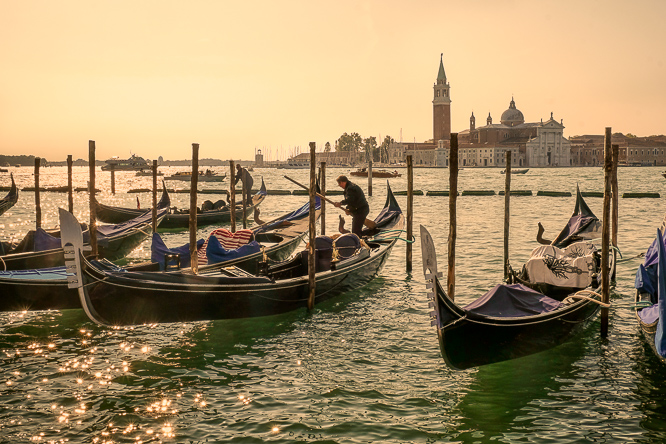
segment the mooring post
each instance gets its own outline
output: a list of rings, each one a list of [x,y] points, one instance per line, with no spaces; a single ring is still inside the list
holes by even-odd
[[[610,301],[609,251],[610,237],[610,225],[611,185],[612,167],[611,128],[607,127],[605,132],[604,149],[604,193],[602,221],[602,254],[601,263],[602,271],[601,276],[602,298],[602,302],[608,304]],[[609,312],[608,308],[601,306],[601,336],[605,338],[608,334]]]
[[[230,200],[229,204],[230,208],[230,229],[233,234],[236,230],[236,215],[235,192],[235,162],[232,160],[230,160]]]
[[[455,245],[457,233],[456,219],[457,189],[458,167],[458,133],[451,133],[449,165],[449,220],[448,253],[448,264],[447,287],[448,295],[451,300],[455,300]]]
[[[322,196],[326,197],[326,162],[321,162],[320,175],[320,188]],[[326,231],[326,227],[325,210],[326,205],[325,198],[321,198],[320,201],[321,235],[325,235]]]
[[[315,142],[310,142],[310,175],[309,198],[309,232],[308,265],[308,278],[309,286],[308,309],[313,309],[315,301],[316,287],[315,274],[316,276],[316,252],[315,245],[316,241],[315,192],[315,160]]]
[[[369,159],[368,162],[368,196],[371,197],[372,195],[372,159]]]
[[[73,160],[72,155],[68,155],[67,159],[68,177],[68,211],[73,214],[73,183],[72,178]]]
[[[35,196],[36,216],[36,228],[41,228],[42,224],[40,190],[39,169],[40,171],[40,158],[35,156],[34,167]]]
[[[613,143],[612,148],[612,174],[611,179],[612,201],[612,208],[611,225],[612,229],[611,240],[612,245],[617,248],[618,246],[618,229],[619,209],[618,205],[619,201],[618,179],[617,174],[618,170],[619,150],[619,145]]]
[[[413,237],[413,159],[411,154],[406,157],[407,169],[407,210],[406,233],[407,237],[406,250],[406,271],[411,274],[412,268],[412,245],[411,241]]]
[[[241,177],[242,185],[242,213],[243,225],[243,229],[247,229],[247,209],[246,204],[247,206],[246,199],[246,185],[245,181],[243,177]],[[242,174],[243,170],[241,170]],[[248,174],[247,171],[246,174]]]
[[[115,194],[115,166],[113,165],[111,165],[110,172],[111,188],[111,192],[114,196]]]
[[[192,169],[190,195],[189,222],[189,244],[191,267],[193,273],[197,275],[198,271],[197,237],[197,203],[198,181],[198,165],[199,143],[192,143]]]
[[[96,257],[98,253],[96,230],[96,194],[95,171],[96,162],[95,157],[95,141],[89,139],[89,210],[90,214],[89,233],[90,237],[91,253],[93,257]]]
[[[157,160],[153,160],[152,169],[152,177],[153,181],[152,188],[152,229],[153,233],[157,232]]]
[[[506,154],[505,183],[505,203],[504,226],[504,278],[507,279],[509,275],[509,246],[510,224],[510,195],[511,173],[511,151],[507,149]]]

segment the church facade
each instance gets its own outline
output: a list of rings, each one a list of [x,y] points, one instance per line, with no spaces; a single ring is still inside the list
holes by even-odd
[[[540,167],[567,166],[572,165],[570,142],[563,136],[564,124],[553,119],[553,113],[547,121],[533,122],[526,122],[522,112],[517,108],[513,97],[508,109],[503,112],[499,123],[494,124],[490,112],[486,120],[486,125],[477,128],[474,114],[470,115],[470,128],[458,133],[459,166],[504,167],[507,150],[512,152],[512,162],[513,166]],[[436,82],[433,87],[433,139],[420,143],[395,142],[389,148],[389,163],[403,163],[408,155],[411,155],[415,166],[448,167],[451,126],[451,106],[450,85],[447,80],[444,68],[442,54]]]

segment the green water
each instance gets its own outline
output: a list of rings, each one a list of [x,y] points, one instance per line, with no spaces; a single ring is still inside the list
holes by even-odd
[[[255,442],[384,443],[484,442],[666,442],[666,370],[643,343],[632,310],[634,272],[664,216],[666,192],[659,168],[620,168],[620,192],[660,192],[660,199],[620,199],[619,246],[626,261],[619,264],[608,339],[600,338],[598,321],[574,341],[529,357],[462,372],[448,370],[440,356],[436,334],[430,322],[418,240],[415,244],[413,273],[405,272],[405,243],[398,243],[380,276],[369,285],[307,311],[266,318],[110,329],[96,326],[81,311],[0,313],[0,348],[3,357],[0,378],[0,442],[108,442],[121,443],[154,442]],[[462,196],[458,199],[456,283],[457,302],[464,306],[496,284],[502,276],[504,196]],[[603,191],[603,171],[599,168],[574,169],[536,169],[513,177],[512,189],[532,190],[535,195],[511,198],[511,263],[522,264],[532,250],[538,221],[543,222],[547,236],[554,237],[572,213],[575,197],[536,197],[537,190],[575,192],[576,182],[585,191]],[[421,223],[429,228],[439,251],[440,270],[445,267],[448,230],[448,197],[415,196],[415,233]],[[0,237],[18,237],[34,225],[34,194],[22,193],[18,205],[0,218]],[[504,178],[499,169],[466,169],[460,172],[459,190],[504,190]],[[112,205],[136,206],[136,195],[123,194],[127,189],[149,187],[152,180],[116,172],[116,197],[104,190],[98,200]],[[307,170],[254,170],[255,185],[262,174],[269,189],[295,189],[281,174],[306,182]],[[416,169],[415,189],[448,190],[448,170]],[[304,196],[269,196],[262,205],[264,221],[304,203]],[[56,225],[58,206],[67,207],[66,194],[41,194],[45,227]],[[41,186],[63,185],[65,169],[42,169]],[[385,180],[374,180],[371,215],[385,204]],[[75,215],[86,221],[88,198],[81,193],[75,199]],[[188,241],[185,233],[167,233],[164,241],[174,245]],[[30,186],[32,168],[18,169],[17,182]],[[327,232],[337,228],[337,210],[328,207]],[[85,186],[86,168],[75,169],[75,186]],[[602,198],[586,198],[591,209],[600,217]],[[334,189],[334,177],[346,170],[328,168],[328,189]],[[390,180],[394,190],[406,190],[405,176]],[[171,197],[179,206],[187,206],[189,196],[177,193]],[[149,257],[148,243],[131,254],[135,257]],[[108,191],[108,174],[99,173],[98,185]],[[149,207],[150,197],[139,195],[143,207]],[[400,196],[397,201],[406,210],[406,197]],[[213,227],[199,229],[202,237]],[[367,178],[357,182],[367,188]]]

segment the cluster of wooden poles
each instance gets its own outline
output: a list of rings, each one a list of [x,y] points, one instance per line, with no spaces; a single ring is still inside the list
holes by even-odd
[[[198,265],[196,245],[197,223],[196,215],[197,201],[199,143],[192,143],[192,169],[190,193],[189,230],[189,240],[192,271],[196,274],[198,270]],[[95,183],[96,174],[95,167],[95,141],[89,140],[89,181],[88,185],[90,221],[89,226],[91,252],[93,256],[97,255]],[[316,235],[315,197],[316,193],[316,171],[315,142],[310,142],[310,166],[309,207],[309,239],[314,239]],[[407,238],[411,240],[413,236],[413,169],[412,156],[407,156],[408,183],[407,204]],[[309,242],[309,293],[308,306],[311,310],[314,306],[315,288],[315,254],[314,250],[315,242]],[[153,160],[152,169],[152,231],[157,231],[157,160]],[[35,168],[34,172],[35,184],[36,227],[41,228],[41,209],[39,180],[40,158],[35,158]],[[322,162],[320,167],[321,187],[321,234],[325,235],[325,206],[326,196],[325,179],[326,163]],[[73,214],[72,155],[68,155],[67,161],[68,171],[68,211]],[[232,184],[230,188],[230,200],[231,231],[236,232],[235,195],[235,188]],[[406,268],[409,273],[412,269],[412,244],[408,241],[406,249]],[[243,228],[246,228],[247,220],[245,194],[245,185],[243,181],[242,197],[243,205]],[[235,184],[235,162],[230,159],[230,183]],[[370,161],[369,170],[369,176],[368,195],[372,196],[372,165]],[[112,193],[115,193],[114,180],[112,169]]]
[[[610,303],[610,258],[610,243],[617,249],[618,223],[618,193],[617,170],[619,150],[619,145],[611,145],[611,127],[606,127],[605,132],[604,157],[604,196],[602,216],[602,241],[601,282],[602,302],[606,304]],[[458,173],[458,133],[451,133],[451,139],[449,168],[450,174],[449,179],[450,183],[449,204],[450,220],[448,242],[448,264],[447,287],[448,295],[451,300],[455,300],[455,247],[457,231],[456,222],[457,183]],[[511,152],[507,151],[506,156],[504,235],[504,276],[507,277],[509,273],[509,238],[511,166]],[[607,306],[602,305],[601,312],[601,337],[607,337],[609,312]]]

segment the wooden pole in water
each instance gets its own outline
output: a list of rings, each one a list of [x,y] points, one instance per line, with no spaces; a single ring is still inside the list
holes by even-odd
[[[316,271],[316,258],[315,241],[316,237],[315,198],[315,142],[310,142],[310,176],[309,199],[309,238],[308,261],[308,278],[309,286],[308,309],[313,309],[315,300],[316,288],[316,283],[315,279]]]
[[[412,268],[412,244],[408,241],[411,241],[413,237],[413,159],[411,154],[406,157],[407,169],[407,214],[406,233],[408,242],[406,244],[406,271],[411,274]]]
[[[232,234],[236,231],[236,224],[235,201],[235,162],[232,160],[230,160],[230,221],[230,226]]]
[[[326,197],[326,162],[321,162],[321,166],[320,173],[321,171],[320,182],[320,188],[322,196]],[[320,199],[320,202],[321,234],[325,236],[326,230],[326,226],[325,211],[326,203],[325,199]]]
[[[153,181],[152,190],[152,230],[154,234],[157,230],[157,160],[153,160],[152,171],[152,177]]]
[[[504,278],[507,279],[509,274],[509,246],[510,224],[510,195],[511,173],[511,165],[512,161],[511,156],[511,151],[507,149],[506,154],[505,184],[505,204],[504,227]]]
[[[36,228],[41,228],[42,224],[41,225],[42,220],[41,211],[40,188],[39,172],[40,168],[40,158],[35,156],[34,167],[35,194],[36,218]]]
[[[198,165],[199,143],[192,143],[192,169],[190,195],[189,222],[189,243],[191,267],[193,273],[197,275],[198,269],[197,239],[197,203],[198,181]]]
[[[92,256],[97,256],[98,252],[96,229],[96,196],[95,169],[96,165],[95,154],[95,141],[89,139],[89,205],[90,219],[89,228],[91,251]]]
[[[455,300],[455,245],[457,233],[456,219],[457,189],[458,167],[458,133],[451,133],[450,148],[449,173],[449,225],[448,248],[448,265],[447,288],[448,295],[451,300]]]
[[[242,180],[242,213],[243,225],[243,229],[247,229],[247,212],[246,191],[246,185],[245,180]],[[241,179],[243,179],[242,176]]]
[[[372,195],[372,159],[369,159],[368,162],[368,196],[371,197]]]
[[[72,178],[73,160],[72,155],[68,155],[67,159],[68,175],[68,211],[73,214],[73,183]]]
[[[610,234],[611,177],[612,171],[611,128],[607,127],[605,132],[604,149],[604,193],[602,223],[602,252],[601,265],[602,269],[601,278],[601,284],[602,302],[606,303],[610,302],[609,254]],[[601,306],[601,336],[605,338],[608,334],[609,313],[608,308]]]
[[[114,196],[115,194],[115,167],[113,164],[110,169],[111,191]]]
[[[618,228],[619,210],[618,203],[619,197],[617,172],[618,172],[619,149],[619,145],[613,143],[612,148],[612,164],[613,166],[611,180],[612,199],[611,218],[611,224],[612,228],[611,241],[614,247],[618,247]]]

